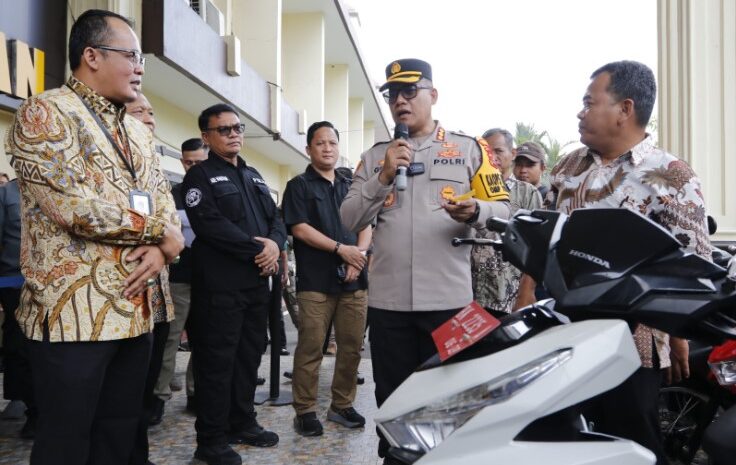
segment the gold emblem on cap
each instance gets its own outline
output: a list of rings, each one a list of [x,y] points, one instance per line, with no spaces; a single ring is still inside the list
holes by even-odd
[[[401,71],[401,66],[398,62],[394,62],[391,66],[391,73],[394,74],[395,74]]]

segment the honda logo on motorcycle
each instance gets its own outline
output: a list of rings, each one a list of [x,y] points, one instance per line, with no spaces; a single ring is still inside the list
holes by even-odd
[[[573,249],[572,248],[568,254],[588,261],[594,263],[607,269],[611,268],[609,262],[599,257],[580,251]]]

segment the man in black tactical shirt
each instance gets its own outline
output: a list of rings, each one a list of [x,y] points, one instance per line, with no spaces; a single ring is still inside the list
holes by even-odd
[[[278,260],[281,248],[286,241],[286,231],[268,187],[260,174],[239,156],[242,147],[244,126],[233,108],[225,104],[218,104],[204,110],[198,119],[203,141],[210,147],[209,158],[188,171],[183,182],[185,209],[196,237],[192,245],[192,274],[191,319],[197,418],[195,425],[198,446],[194,456],[210,465],[241,465],[242,459],[228,444],[246,444],[258,447],[269,447],[278,443],[279,435],[263,429],[257,422],[253,404],[258,369],[266,335],[266,326],[270,297],[268,279],[279,272]]]

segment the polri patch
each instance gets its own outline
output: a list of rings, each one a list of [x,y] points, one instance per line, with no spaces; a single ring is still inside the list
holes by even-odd
[[[202,191],[197,188],[190,188],[187,192],[185,196],[185,202],[186,206],[190,207],[194,207],[198,205],[202,198]]]

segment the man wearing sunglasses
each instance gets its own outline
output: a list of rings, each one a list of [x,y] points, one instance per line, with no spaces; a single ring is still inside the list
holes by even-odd
[[[491,153],[476,139],[444,129],[431,115],[439,94],[433,85],[431,67],[427,62],[415,59],[402,59],[389,64],[386,69],[387,82],[380,88],[389,105],[395,124],[404,123],[408,129],[408,138],[379,143],[363,154],[350,189],[341,207],[341,218],[347,228],[357,232],[377,220],[374,236],[374,252],[370,278],[368,312],[376,400],[379,406],[419,365],[436,352],[430,332],[472,301],[470,248],[451,247],[451,238],[471,235],[474,228],[480,228],[490,216],[509,217],[508,195]],[[406,167],[408,177],[405,190],[397,189],[396,176],[398,167]],[[381,437],[378,456],[386,457],[388,442]],[[473,189],[475,196],[466,200],[454,200]],[[387,456],[383,464],[400,463]]]
[[[11,155],[21,193],[21,268],[25,278],[16,317],[26,337],[31,340],[29,350],[39,416],[30,464],[61,463],[71,465],[128,465],[139,418],[149,362],[154,315],[173,317],[166,264],[174,261],[184,244],[169,184],[161,170],[150,130],[127,114],[124,105],[137,99],[144,69],[138,40],[128,19],[104,10],[87,10],[72,25],[69,41],[69,63],[72,74],[65,86],[31,97],[20,106],[6,140],[6,152]]]
[[[264,429],[258,424],[253,406],[258,370],[265,345],[268,310],[271,298],[267,280],[279,271],[280,250],[286,242],[286,231],[267,184],[257,170],[247,165],[241,155],[244,127],[234,109],[226,104],[218,104],[204,110],[198,119],[203,141],[210,147],[208,159],[189,169],[183,181],[184,203],[186,213],[196,237],[192,245],[192,278],[190,320],[197,420],[195,424],[198,446],[194,457],[212,465],[240,465],[243,459],[228,444],[246,444],[257,447],[271,447],[279,442],[278,434]]]

